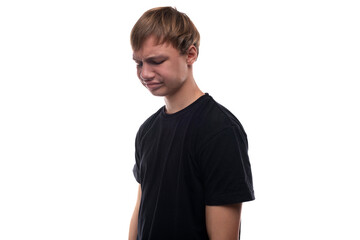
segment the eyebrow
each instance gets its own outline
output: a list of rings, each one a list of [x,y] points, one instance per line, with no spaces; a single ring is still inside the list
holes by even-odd
[[[144,59],[145,62],[154,61],[154,60],[163,59],[168,59],[168,56],[162,55],[158,55],[156,56],[152,56]],[[142,61],[138,59],[134,56],[133,57],[134,62],[135,61],[140,61],[138,62]]]

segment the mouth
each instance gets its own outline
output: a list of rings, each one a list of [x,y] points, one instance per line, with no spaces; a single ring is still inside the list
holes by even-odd
[[[144,86],[150,90],[152,91],[157,89],[161,87],[162,85],[162,83],[144,83]]]

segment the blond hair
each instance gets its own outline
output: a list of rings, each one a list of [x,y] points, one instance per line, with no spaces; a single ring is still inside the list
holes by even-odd
[[[155,36],[158,44],[169,43],[182,54],[185,54],[191,45],[195,46],[199,55],[200,35],[195,26],[187,15],[172,7],[157,7],[159,8],[154,8],[147,11],[140,17],[132,29],[130,38],[133,51],[139,50],[146,39],[150,36]]]

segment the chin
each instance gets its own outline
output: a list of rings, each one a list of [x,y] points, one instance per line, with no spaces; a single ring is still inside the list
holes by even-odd
[[[162,89],[162,87],[160,87],[160,88],[152,90],[148,89],[151,94],[155,96],[163,97],[168,95],[169,93],[165,90],[167,89]]]
[[[153,96],[165,97],[168,96],[174,95],[177,91],[179,89],[175,89],[164,87],[166,86],[161,86],[160,88],[154,89],[152,90],[148,89]]]
[[[165,95],[152,92],[150,93],[154,96],[163,97],[167,95]]]

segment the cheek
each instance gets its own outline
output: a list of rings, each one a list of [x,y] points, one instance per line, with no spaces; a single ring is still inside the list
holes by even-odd
[[[187,65],[182,63],[183,62],[177,62],[173,64],[166,68],[164,72],[168,75],[177,78],[182,78],[186,75]]]
[[[176,71],[177,73],[177,77],[181,79],[182,80],[186,79],[188,74],[188,69],[186,64],[180,63],[177,67]]]

